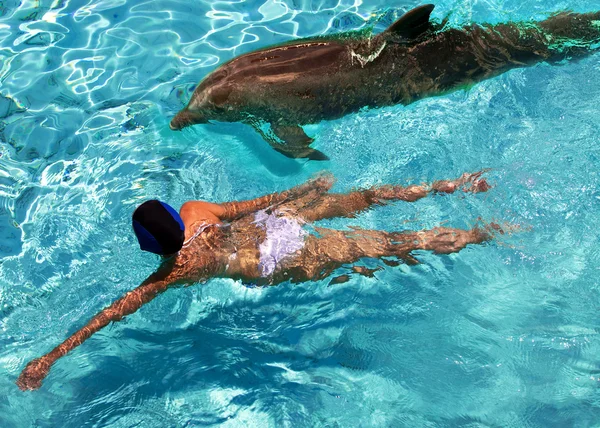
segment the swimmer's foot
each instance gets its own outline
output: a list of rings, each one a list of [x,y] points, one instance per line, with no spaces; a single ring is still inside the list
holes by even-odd
[[[447,193],[454,193],[456,190],[461,189],[465,192],[476,193],[485,192],[493,187],[484,179],[480,177],[490,169],[485,169],[474,173],[466,173],[456,180],[442,180],[434,182],[431,188],[434,192]]]
[[[449,254],[457,252],[461,250],[470,244],[480,244],[493,239],[493,235],[485,228],[476,227],[469,230],[441,227],[437,227],[430,230],[415,232],[416,237],[415,242],[417,246],[415,249],[431,250],[438,254]]]
[[[402,233],[398,235],[398,241],[406,240],[406,236],[410,237],[416,246],[409,251],[418,249],[427,250],[431,250],[438,254],[448,254],[457,252],[464,248],[470,244],[479,244],[493,240],[497,241],[499,235],[509,235],[522,229],[517,225],[506,223],[501,224],[494,222],[486,223],[482,223],[470,230],[466,230],[443,227],[437,227],[433,229],[410,233]]]

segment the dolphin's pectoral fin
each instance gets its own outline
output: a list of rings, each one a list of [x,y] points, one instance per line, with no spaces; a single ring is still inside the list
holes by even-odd
[[[411,10],[403,15],[382,34],[386,40],[393,42],[403,42],[410,41],[418,37],[430,28],[430,15],[435,6],[431,4],[426,4]]]
[[[308,136],[300,126],[286,126],[271,124],[271,129],[275,136],[282,140],[285,146],[289,146],[290,151],[306,148],[315,140]]]
[[[276,137],[283,141],[283,144],[271,145],[278,151],[286,156],[294,158],[307,158],[311,160],[328,160],[329,158],[323,153],[308,146],[315,140],[308,136],[299,125],[285,126],[271,124],[271,130]]]
[[[328,160],[329,158],[323,153],[309,147],[314,140],[305,134],[304,130],[300,126],[296,125],[287,126],[270,124],[270,132],[267,132],[261,127],[256,124],[253,124],[254,127],[261,135],[275,150],[284,155],[291,158],[307,158],[311,160]]]

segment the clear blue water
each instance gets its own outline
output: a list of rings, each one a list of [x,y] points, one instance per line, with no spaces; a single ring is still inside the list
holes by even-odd
[[[0,1],[0,427],[84,426],[145,427],[216,425],[237,426],[436,426],[497,427],[597,426],[600,422],[600,321],[599,177],[600,53],[575,63],[516,70],[463,91],[402,106],[369,111],[309,127],[332,162],[293,162],[276,153],[251,130],[240,124],[196,126],[178,134],[169,130],[168,121],[187,101],[196,83],[219,63],[247,51],[294,38],[361,28],[378,20],[377,29],[385,28],[397,13],[419,4],[353,0],[151,1],[116,0],[54,1]],[[220,279],[182,289],[170,290],[122,322],[106,328],[55,365],[39,391],[22,392],[13,384],[26,362],[49,351],[101,309],[138,284],[159,264],[156,257],[138,250],[129,222],[133,208],[143,200],[157,197],[177,206],[190,198],[218,201],[252,197],[294,186],[325,167],[337,175],[337,191],[383,183],[412,183],[452,177],[486,167],[494,188],[486,194],[430,197],[413,204],[395,204],[372,210],[355,219],[328,221],[330,227],[356,226],[389,230],[429,228],[440,224],[469,228],[480,218],[522,225],[522,232],[445,257],[421,252],[419,266],[386,267],[372,278],[357,277],[345,284],[328,287],[328,281],[263,288],[247,288],[237,281]],[[600,0],[485,0],[446,0],[437,2],[436,19],[450,13],[451,22],[539,19],[559,10],[600,10]]]

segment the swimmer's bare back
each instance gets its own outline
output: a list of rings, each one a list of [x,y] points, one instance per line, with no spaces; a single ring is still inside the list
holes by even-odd
[[[328,176],[323,176],[285,192],[268,195],[253,200],[216,204],[200,201],[192,201],[183,205],[180,212],[186,227],[186,239],[193,238],[195,228],[202,224],[205,229],[175,256],[167,260],[137,288],[129,292],[96,315],[83,327],[47,354],[28,363],[16,382],[21,390],[38,389],[55,362],[107,325],[135,312],[142,306],[170,287],[178,285],[187,285],[217,277],[240,279],[260,284],[276,284],[284,281],[299,282],[324,278],[341,266],[353,263],[362,258],[395,257],[409,263],[417,263],[410,253],[416,250],[429,250],[441,254],[457,252],[469,244],[477,244],[491,239],[491,228],[464,230],[441,227],[417,232],[387,232],[357,229],[342,231],[318,228],[319,236],[309,234],[302,248],[287,258],[267,279],[261,275],[259,244],[265,240],[265,230],[257,225],[252,214],[265,209],[276,208],[307,223],[333,217],[352,217],[374,205],[379,205],[398,200],[413,202],[432,193],[452,193],[458,190],[475,193],[487,191],[490,187],[482,177],[482,171],[474,174],[463,174],[459,179],[439,181],[431,185],[395,186],[383,186],[342,194],[327,193],[334,181]],[[360,268],[352,271],[365,274]]]

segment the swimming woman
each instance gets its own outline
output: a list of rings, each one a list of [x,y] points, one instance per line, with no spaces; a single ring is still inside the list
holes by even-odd
[[[286,281],[297,282],[323,279],[342,266],[351,264],[362,258],[393,257],[409,263],[418,263],[410,254],[416,250],[428,250],[441,254],[457,252],[469,244],[477,244],[491,239],[491,228],[464,230],[440,227],[416,232],[390,232],[356,229],[345,231],[312,227],[313,234],[304,226],[308,223],[334,217],[352,217],[373,205],[379,205],[395,200],[413,202],[432,193],[452,193],[459,189],[474,193],[487,191],[490,187],[479,173],[461,175],[457,180],[436,181],[432,185],[384,186],[342,194],[327,193],[333,184],[332,176],[322,176],[290,190],[261,197],[253,200],[217,204],[201,201],[185,202],[178,213],[167,204],[154,200],[143,203],[133,212],[132,225],[142,250],[149,251],[165,257],[159,269],[134,290],[129,292],[92,318],[86,325],[47,354],[30,362],[18,377],[17,384],[22,390],[39,388],[53,363],[111,322],[117,321],[134,312],[171,286],[189,284],[215,277],[228,277],[259,285],[270,285]],[[347,271],[365,275],[365,269],[349,267]]]

